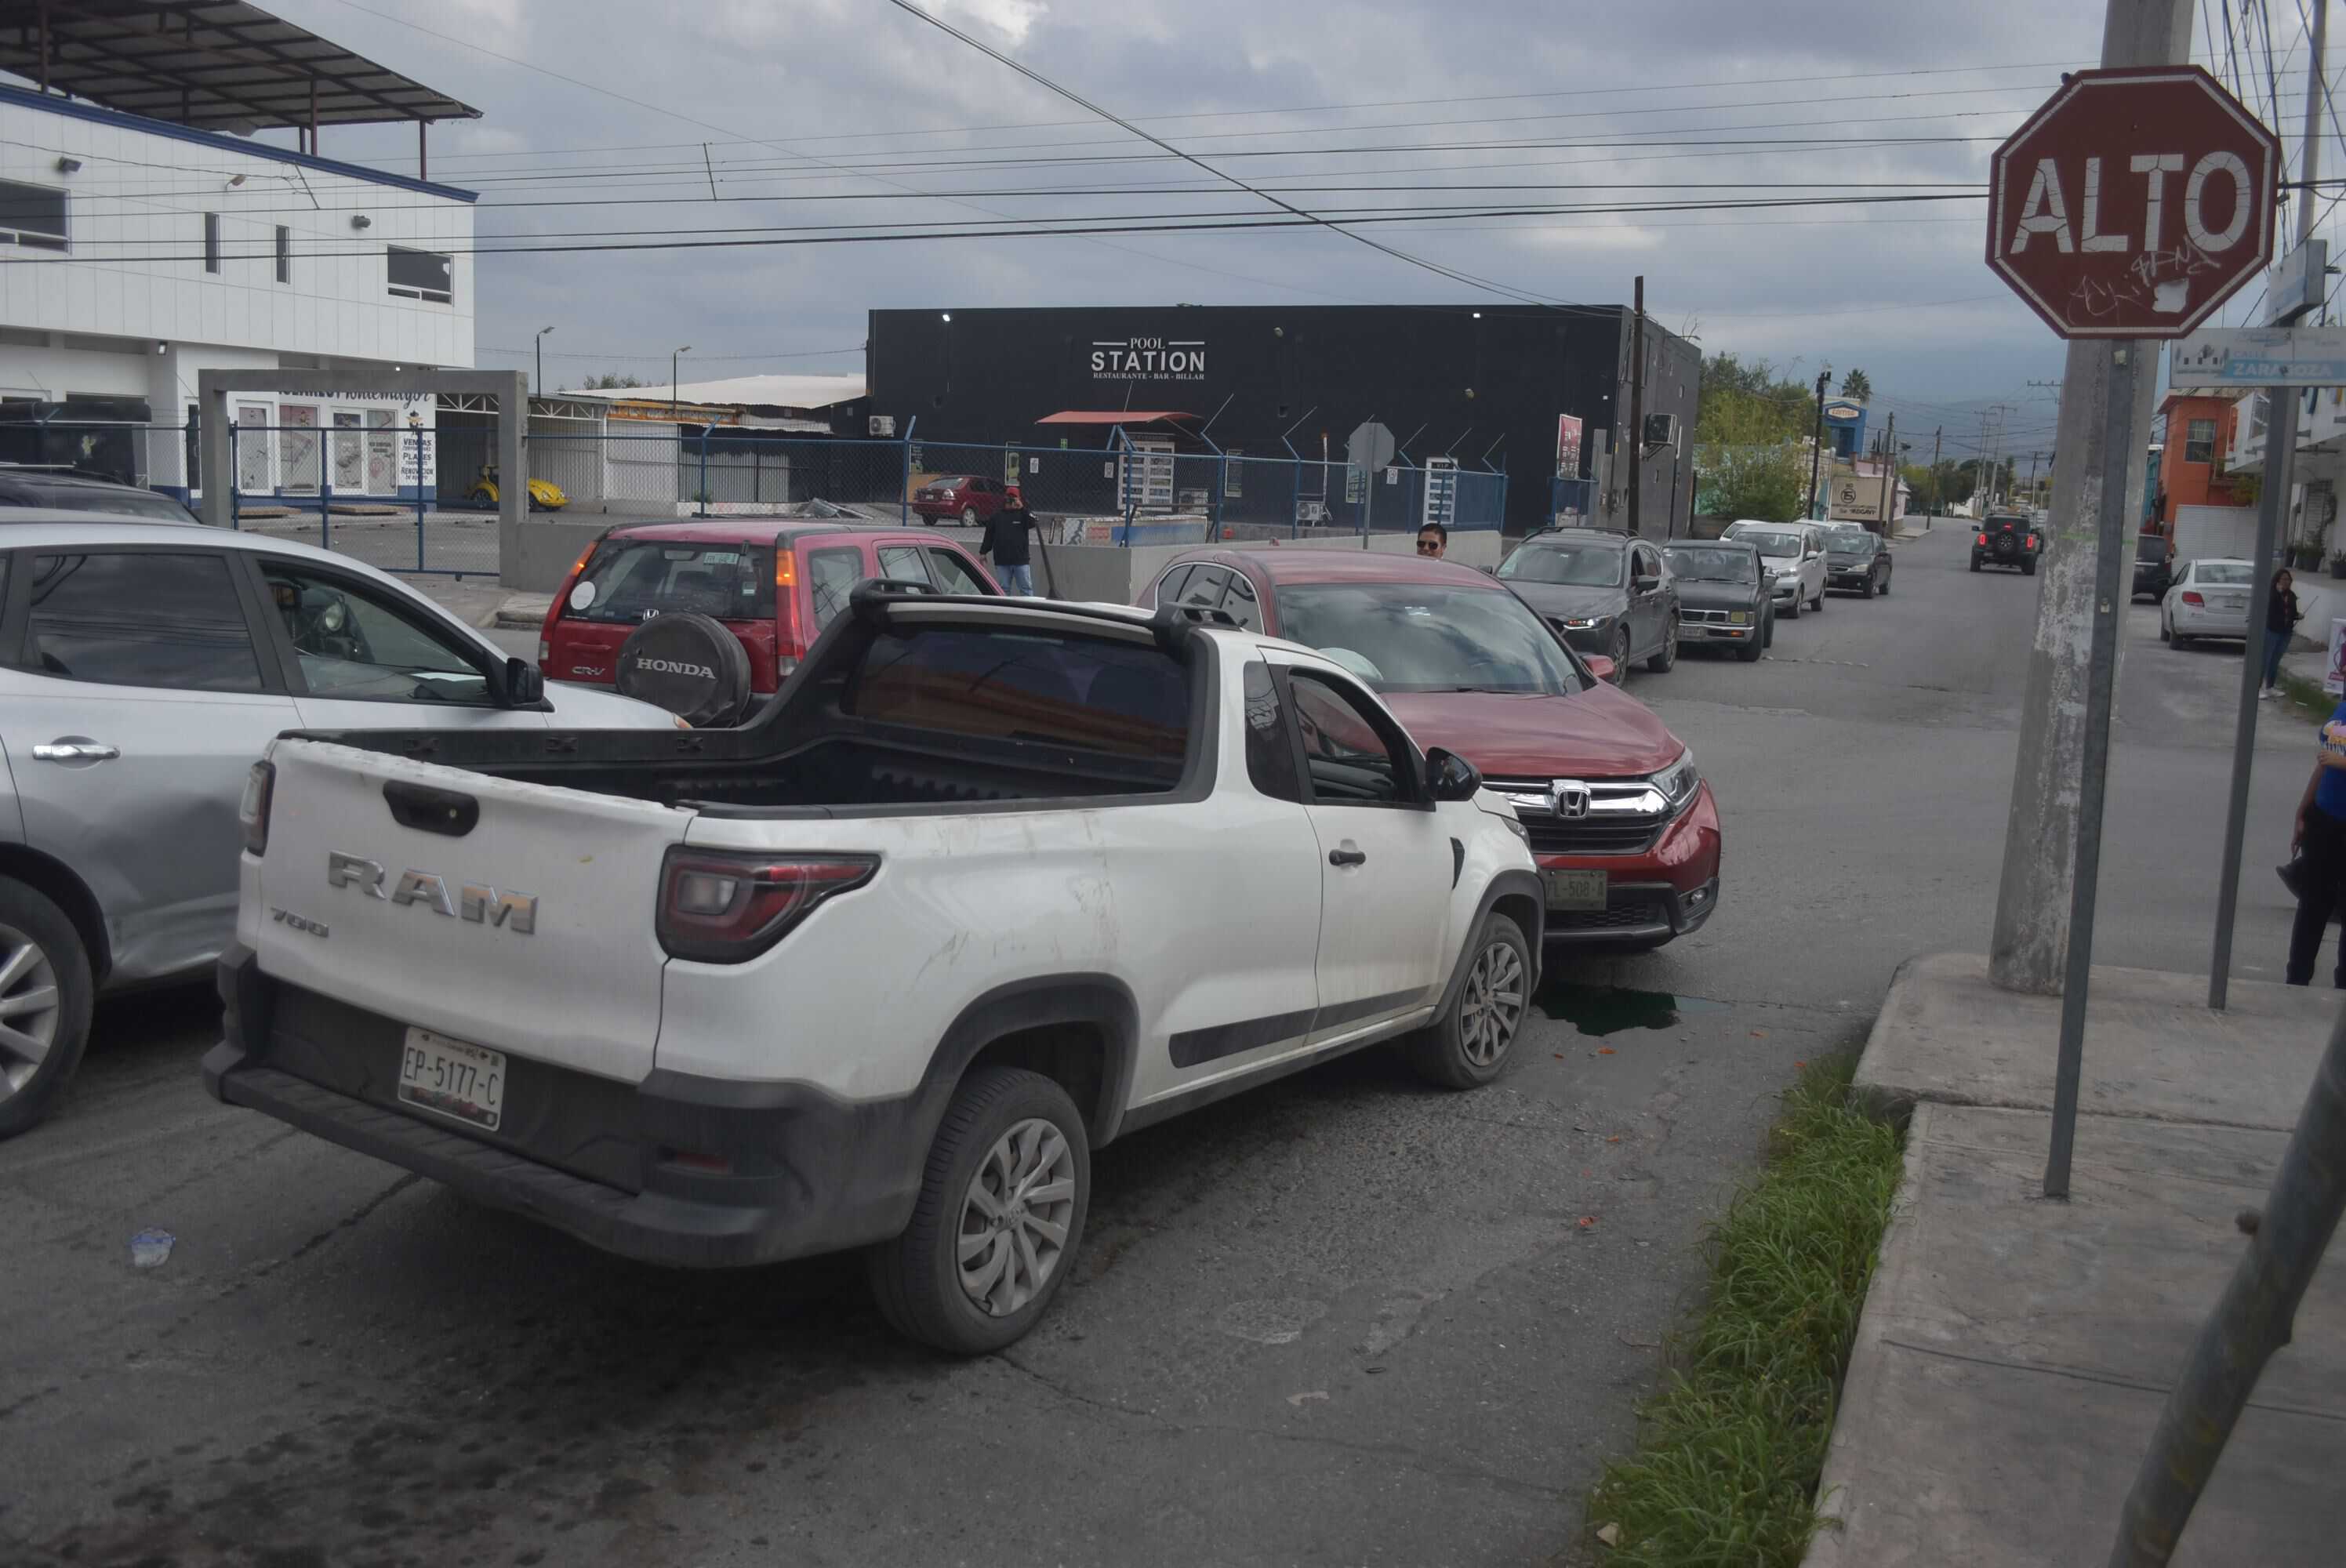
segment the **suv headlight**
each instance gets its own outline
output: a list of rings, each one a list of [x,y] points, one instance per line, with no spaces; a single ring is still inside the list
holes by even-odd
[[[1665,796],[1673,810],[1684,806],[1691,798],[1699,785],[1700,779],[1690,748],[1683,751],[1678,759],[1668,767],[1653,776],[1651,781]]]
[[[1558,620],[1556,624],[1567,630],[1593,629],[1604,626],[1613,618],[1609,616],[1595,616],[1581,617],[1567,617]]]
[[[1739,626],[1749,625],[1751,620],[1751,612],[1739,610],[1729,613],[1729,624]]]

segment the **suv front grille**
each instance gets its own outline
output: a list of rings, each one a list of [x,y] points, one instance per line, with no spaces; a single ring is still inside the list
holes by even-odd
[[[1537,854],[1585,856],[1629,856],[1646,851],[1675,814],[1659,790],[1644,779],[1586,781],[1590,807],[1586,816],[1566,818],[1555,810],[1550,779],[1490,779],[1485,786],[1511,799],[1526,831],[1531,850]]]
[[[1535,853],[1556,855],[1629,855],[1642,852],[1652,842],[1656,830],[1647,826],[1594,825],[1585,820],[1572,821],[1520,814],[1528,835],[1530,847]]]
[[[1728,624],[1729,612],[1720,609],[1691,608],[1681,608],[1680,618],[1683,622],[1695,623]]]

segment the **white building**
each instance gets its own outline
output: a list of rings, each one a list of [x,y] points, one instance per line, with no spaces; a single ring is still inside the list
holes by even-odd
[[[367,395],[368,376],[391,369],[474,365],[473,192],[260,142],[250,131],[290,127],[315,148],[321,126],[414,119],[423,159],[424,123],[477,113],[246,5],[209,5],[191,23],[183,6],[112,6],[104,19],[59,6],[51,39],[0,44],[0,68],[26,76],[26,86],[0,80],[0,455],[26,456],[22,421],[46,420],[38,458],[87,463],[182,495],[200,487],[189,424],[199,370],[294,368],[347,372],[351,393],[323,397],[239,396],[238,485],[246,494],[396,495],[431,487],[432,402]]]

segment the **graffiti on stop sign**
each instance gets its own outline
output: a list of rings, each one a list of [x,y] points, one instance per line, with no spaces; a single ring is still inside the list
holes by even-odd
[[[2174,337],[2191,330],[2270,259],[2279,148],[2270,133],[2204,71],[2186,66],[2078,72],[1994,155],[1988,261],[2063,336]]]

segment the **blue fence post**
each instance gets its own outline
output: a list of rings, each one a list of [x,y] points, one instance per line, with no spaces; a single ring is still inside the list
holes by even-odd
[[[410,433],[414,443],[416,484],[415,499],[419,571],[423,570],[426,511],[424,490],[424,458],[423,437],[421,426],[417,424],[410,427]]]
[[[711,424],[704,422],[700,436],[699,459],[699,470],[697,499],[698,515],[708,516],[709,495],[708,478],[708,453]]]
[[[918,414],[913,414],[908,423],[904,437],[900,445],[902,470],[900,487],[900,526],[909,527],[909,499],[911,487],[913,439],[917,428]]]

